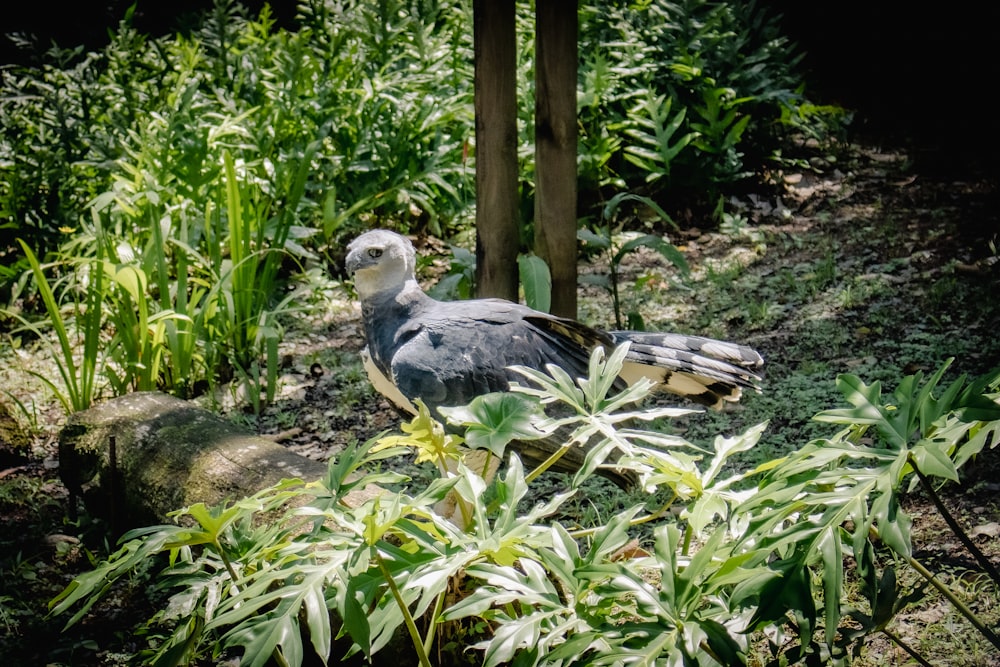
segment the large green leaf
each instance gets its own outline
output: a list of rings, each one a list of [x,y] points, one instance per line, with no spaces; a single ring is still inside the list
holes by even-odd
[[[519,394],[498,392],[477,397],[467,406],[440,408],[441,413],[453,424],[465,427],[465,445],[475,449],[487,449],[500,459],[504,458],[507,445],[514,440],[532,440],[547,435],[535,425],[543,418],[537,402]]]
[[[548,266],[542,258],[532,254],[526,255],[518,255],[519,278],[524,291],[525,301],[528,306],[536,310],[548,313],[551,307],[551,274]]]

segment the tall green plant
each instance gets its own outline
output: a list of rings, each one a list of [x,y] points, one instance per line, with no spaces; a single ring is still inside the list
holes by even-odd
[[[601,220],[595,231],[583,227],[578,232],[578,238],[588,247],[605,253],[608,262],[609,272],[607,276],[596,274],[584,276],[581,281],[598,285],[607,290],[611,297],[616,329],[624,328],[622,301],[620,291],[620,269],[622,262],[628,254],[644,247],[654,250],[676,267],[686,276],[689,270],[686,260],[678,249],[662,237],[650,234],[628,233],[623,230],[629,217],[622,213],[627,204],[651,210],[664,222],[677,227],[671,217],[654,201],[648,197],[623,192],[615,195],[602,207]],[[627,318],[631,329],[642,329],[639,313],[628,313]]]
[[[99,269],[104,272],[111,286],[106,295],[110,323],[114,325],[114,334],[107,346],[106,374],[116,395],[121,395],[131,390],[140,391],[150,391],[160,387],[164,363],[167,321],[176,318],[176,314],[169,310],[151,311],[152,301],[149,296],[149,286],[146,274],[134,265],[117,265],[106,261]]]
[[[510,457],[506,473],[492,484],[462,465],[418,493],[383,494],[352,508],[344,497],[363,485],[400,482],[396,473],[360,476],[356,473],[386,457],[399,454],[399,442],[417,443],[422,449],[449,445],[415,421],[407,436],[350,448],[332,464],[327,479],[307,484],[292,480],[216,511],[196,505],[179,513],[192,527],[156,527],[130,532],[121,549],[90,573],[78,577],[52,604],[53,614],[77,610],[68,623],[78,623],[110,582],[127,575],[139,564],[170,553],[162,582],[175,592],[170,609],[189,609],[183,616],[159,615],[156,621],[173,620],[172,632],[157,650],[156,660],[186,662],[226,646],[242,650],[243,664],[260,665],[273,656],[282,664],[301,665],[305,641],[325,661],[335,649],[347,655],[359,652],[370,658],[396,640],[396,629],[406,627],[414,653],[424,665],[436,639],[470,615],[483,615],[495,628],[480,644],[488,664],[566,654],[568,661],[594,653],[593,638],[605,632],[609,645],[633,655],[706,654],[698,637],[708,630],[710,651],[723,656],[737,655],[745,641],[711,618],[728,612],[724,604],[707,613],[702,604],[700,582],[713,577],[708,551],[679,574],[678,557],[686,563],[676,530],[662,533],[657,553],[665,581],[647,585],[626,562],[615,561],[633,523],[652,520],[635,505],[606,526],[576,534],[546,520],[574,493],[573,489],[526,508],[529,484],[541,471],[526,475],[517,456]],[[599,350],[591,361],[592,378],[579,384],[553,368],[553,376],[531,375],[542,382],[540,389],[518,389],[545,402],[568,401],[576,415],[538,428],[569,427],[574,433],[568,444],[596,438],[600,441],[573,486],[584,481],[617,447],[621,456],[616,465],[629,465],[648,474],[647,486],[657,487],[656,471],[690,469],[693,461],[682,439],[624,428],[625,421],[679,414],[675,409],[620,412],[645,396],[648,385],[615,392],[613,380],[623,361],[624,348],[606,358]],[[456,421],[481,420],[470,428],[467,444],[503,448],[506,441],[526,435],[520,424],[536,415],[539,407],[520,400],[501,410],[489,405],[510,397],[493,395],[451,415]],[[433,510],[448,494],[456,494],[469,510],[463,529]],[[314,498],[301,507],[287,509],[280,520],[261,522],[257,518],[304,494]],[[682,498],[697,492],[700,477],[691,474],[668,481]],[[456,586],[482,590],[455,604],[448,601]],[[336,636],[350,637],[345,644],[334,643]],[[556,589],[549,577],[570,588]]]
[[[781,32],[776,18],[757,3],[712,3],[701,0],[655,1],[611,7],[587,3],[580,8],[580,42],[585,64],[581,67],[580,142],[582,190],[640,191],[655,197],[678,194],[686,200],[700,200],[711,207],[719,190],[747,178],[760,162],[774,158],[785,126],[780,119],[800,120],[798,109],[808,106],[801,77],[796,70],[802,55]],[[825,136],[839,123],[833,108],[811,115],[806,123]]]
[[[625,133],[633,140],[625,147],[625,159],[635,165],[644,173],[646,182],[653,182],[669,177],[674,163],[682,151],[699,136],[696,132],[687,132],[675,137],[685,121],[687,109],[681,109],[675,113],[671,113],[673,99],[662,95],[657,96],[649,95],[632,114],[633,124]]]
[[[103,323],[103,305],[107,288],[101,258],[86,265],[88,278],[80,292],[70,289],[65,292],[75,298],[68,312],[64,314],[63,302],[57,297],[39,261],[32,250],[23,240],[18,240],[29,265],[48,317],[48,323],[55,335],[58,346],[50,342],[50,349],[62,382],[62,387],[45,375],[33,370],[28,371],[50,387],[68,413],[89,408],[95,399],[100,366],[98,356]],[[8,312],[44,340],[49,340],[40,326],[21,315]]]

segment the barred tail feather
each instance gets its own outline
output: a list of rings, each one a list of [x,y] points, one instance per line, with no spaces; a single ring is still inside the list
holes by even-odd
[[[629,385],[643,376],[657,383],[658,389],[684,396],[696,402],[717,408],[728,402],[738,401],[744,388],[759,391],[758,383],[761,379],[759,372],[764,362],[760,355],[749,347],[702,337],[642,332],[618,331],[612,333],[617,344],[629,341],[630,349],[621,376]]]

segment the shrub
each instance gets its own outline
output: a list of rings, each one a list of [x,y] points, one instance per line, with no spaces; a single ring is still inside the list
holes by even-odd
[[[467,407],[450,409],[448,421],[464,428],[464,439],[448,434],[423,411],[402,434],[349,449],[331,465],[327,479],[309,483],[291,479],[244,500],[213,510],[197,504],[176,513],[182,525],[141,528],[124,537],[121,550],[72,582],[51,604],[55,614],[77,609],[68,623],[77,623],[114,582],[160,554],[170,554],[156,583],[173,592],[169,603],[150,622],[146,632],[167,633],[150,656],[155,663],[186,664],[200,656],[234,650],[245,665],[302,664],[306,641],[321,660],[360,653],[368,659],[394,642],[395,631],[403,628],[416,661],[428,666],[435,641],[459,663],[462,650],[483,651],[479,664],[606,664],[635,660],[700,665],[747,663],[750,631],[761,631],[773,641],[774,664],[842,663],[867,635],[879,631],[899,642],[887,628],[896,612],[920,596],[899,586],[896,569],[905,564],[947,590],[913,555],[908,516],[898,504],[905,484],[913,479],[955,479],[958,468],[1000,435],[1000,413],[995,394],[1000,375],[967,383],[963,377],[934,395],[945,367],[926,381],[919,375],[905,378],[887,402],[878,387],[844,375],[838,382],[852,408],[823,412],[818,419],[847,426],[831,438],[811,442],[788,457],[736,474],[729,464],[765,436],[765,424],[705,448],[633,425],[687,411],[634,408],[650,389],[640,384],[616,394],[611,390],[624,356],[624,347],[605,359],[601,349],[592,355],[589,378],[575,382],[555,366],[546,373],[520,369],[534,384],[478,398]],[[516,454],[509,455],[506,473],[492,482],[461,464],[462,444],[502,456],[511,440],[549,435],[562,426],[571,433],[548,464],[572,447],[588,442],[587,461],[564,492],[528,503],[530,485],[547,464],[526,475]],[[650,512],[640,502],[598,525],[583,529],[547,519],[610,457],[639,476],[644,491],[666,490],[667,504]],[[399,483],[397,473],[358,475],[366,466],[398,452],[401,445],[415,447],[426,460],[460,459],[425,489],[380,495],[353,509],[340,502],[346,493],[368,483]],[[849,581],[855,581],[870,609],[844,610]],[[643,523],[655,525],[652,547],[632,542],[629,529]],[[1000,643],[984,621],[965,608],[969,621],[997,648]],[[449,495],[461,510],[450,520],[434,510]],[[567,407],[559,419],[544,416],[543,405]]]

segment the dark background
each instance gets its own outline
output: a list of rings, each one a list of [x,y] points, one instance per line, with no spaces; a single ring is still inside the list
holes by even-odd
[[[868,0],[814,1],[804,0],[767,0],[764,4],[782,15],[785,34],[806,52],[805,64],[810,90],[828,102],[835,102],[859,112],[854,130],[869,141],[914,145],[929,160],[957,161],[996,171],[996,149],[1000,148],[997,107],[993,102],[1000,72],[1000,47],[998,43],[1000,3],[959,0],[947,3],[925,4],[913,2]]]
[[[1000,72],[1000,55],[996,34],[1000,20],[1000,4],[967,0],[941,4],[869,0],[766,0],[758,4],[781,16],[785,34],[807,54],[804,62],[810,98],[818,102],[837,103],[857,112],[852,132],[864,141],[914,147],[925,163],[963,163],[993,169],[1000,131],[993,99]],[[39,48],[34,52],[17,49],[6,36],[0,45],[0,63],[32,64],[52,41],[65,48],[82,44],[89,50],[105,45],[109,28],[116,27],[134,0],[79,0],[69,3],[22,0],[17,6],[4,8],[0,32],[32,34]],[[134,23],[139,30],[152,34],[167,34],[194,24],[191,18],[213,6],[211,0],[138,0]],[[296,0],[276,0],[270,3],[280,25],[294,26]],[[248,0],[244,4],[254,15],[265,2]]]

